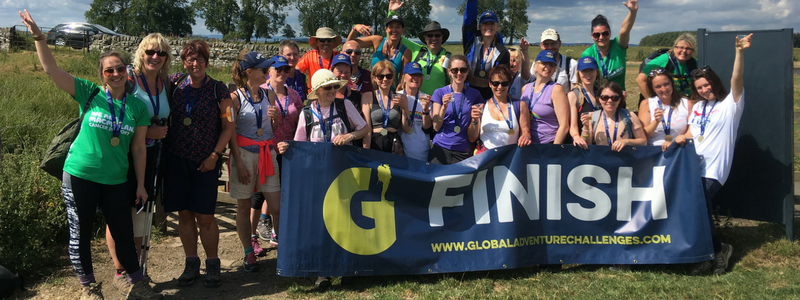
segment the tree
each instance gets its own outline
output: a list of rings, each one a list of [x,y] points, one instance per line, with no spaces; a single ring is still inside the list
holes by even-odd
[[[236,26],[239,21],[238,17],[240,13],[239,6],[236,0],[197,0],[192,4],[197,14],[197,15],[205,19],[205,24],[208,29],[213,32],[215,31],[221,33],[223,36],[223,40],[227,39],[236,34]]]
[[[288,38],[295,38],[296,36],[296,34],[294,30],[291,25],[287,24],[286,23],[283,29],[282,28],[282,33],[283,37]]]
[[[186,0],[94,0],[85,16],[89,22],[99,24],[124,34],[137,35],[144,33],[159,32],[166,35],[188,35],[192,33],[191,26],[195,24],[194,11]]]
[[[793,47],[798,48],[800,48],[800,33],[794,33],[793,36]]]
[[[514,39],[520,39],[526,35],[530,21],[527,15],[527,11],[529,4],[527,0],[507,0],[506,7],[506,17],[504,20],[504,24],[501,29],[501,32],[504,37],[509,39],[506,44],[512,45],[514,43]]]
[[[697,33],[694,31],[674,31],[670,32],[665,32],[649,35],[642,38],[639,43],[639,46],[651,46],[668,47],[672,47],[675,41],[681,34],[686,33]]]
[[[90,9],[84,13],[87,22],[92,23],[99,24],[120,33],[128,33],[128,9],[130,6],[132,0],[94,0],[90,5]]]
[[[411,38],[415,38],[431,20],[429,16],[432,8],[429,0],[404,0],[405,3],[397,13],[402,17],[405,24],[405,36]],[[368,20],[376,20],[377,24],[373,24],[373,29],[382,29],[384,26],[383,21],[386,19],[388,7],[388,1],[378,1],[383,2],[379,8],[374,8],[375,11],[380,13],[374,17],[376,18],[368,18]]]
[[[277,34],[285,22],[285,19],[287,15],[284,11],[284,6],[288,5],[287,0],[241,0],[240,6],[241,10],[238,27],[238,34],[239,38],[245,39],[246,42],[250,42],[252,37],[270,38],[272,35]]]

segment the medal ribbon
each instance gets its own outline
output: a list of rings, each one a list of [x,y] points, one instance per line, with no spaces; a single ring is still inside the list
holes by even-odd
[[[509,128],[513,130],[513,124],[510,119],[511,115],[511,103],[507,103],[508,114],[507,118],[502,112],[497,101],[493,95],[492,98],[494,104],[497,109],[501,114],[503,117]]]
[[[201,87],[198,90],[194,97],[191,97],[191,92],[194,88],[191,87],[191,77],[188,78],[187,85],[186,93],[185,114],[186,119],[190,116],[192,108],[200,93],[203,86],[204,86],[208,76],[206,75],[201,83]]]
[[[708,101],[707,99],[704,103],[700,123],[701,131],[700,135],[703,136],[705,131],[706,124],[710,119],[710,115],[713,111],[714,107],[717,103],[719,101],[715,101],[715,102],[716,103],[712,104],[711,112],[710,110],[707,116],[706,113],[706,109]]]
[[[254,102],[247,86],[245,86],[244,89],[245,90],[248,102],[254,107],[254,113],[256,117],[257,124],[257,128],[261,130],[262,124],[263,111],[263,107],[262,103],[264,103],[265,98],[263,90],[259,88],[260,101],[258,104],[258,110],[255,110],[255,106],[256,106]],[[268,100],[267,98],[267,103],[269,103]]]
[[[333,53],[330,60],[329,59],[329,64],[327,68],[324,68],[322,58],[320,53],[318,52],[317,52],[319,63],[320,68],[323,69],[331,69],[331,65],[332,63],[333,57],[335,53]]]
[[[483,71],[485,71],[485,66],[488,61],[487,56],[492,53],[494,48],[493,44],[491,44],[485,55],[483,51],[481,53],[480,63],[481,62],[480,66],[480,70]]]
[[[111,117],[112,133],[113,137],[119,137],[121,130],[125,114],[126,102],[126,98],[127,94],[124,94],[121,102],[121,106],[119,114],[119,120],[117,120],[113,103],[113,99],[109,90],[106,86],[106,96],[110,111]]]
[[[416,94],[415,98],[415,102],[414,103],[413,108],[410,112],[414,117],[412,117],[412,121],[416,116],[416,109],[418,105],[419,101],[419,90]]]
[[[388,123],[389,115],[391,108],[391,93],[387,96],[388,104],[384,106],[380,89],[377,89],[376,92],[377,92],[378,100],[382,113],[383,119],[382,127],[385,129],[386,128]]]
[[[684,75],[684,72],[681,72],[681,68],[678,60],[677,57],[671,56],[673,55],[668,55],[669,58],[675,67],[675,69],[674,80],[678,81],[680,90],[685,93],[686,91],[689,87],[689,79]]]
[[[159,77],[156,78],[156,82],[155,91],[156,92],[155,101],[154,101],[147,82],[143,73],[142,72],[141,77],[143,85],[148,96],[154,112],[154,116],[159,116],[160,108],[160,93],[158,93],[158,87]]]
[[[672,111],[672,106],[670,105],[668,114],[667,118],[662,117],[662,127],[666,135],[671,135],[671,117],[673,110]],[[658,105],[659,109],[663,111],[662,103],[661,102],[659,98],[658,101]]]
[[[608,69],[605,64],[604,60],[608,60],[608,56],[604,57],[602,55],[599,49],[597,47],[596,50],[599,58],[598,60],[600,68],[602,72],[603,78],[608,78],[608,73],[609,73]],[[609,56],[610,54],[610,47],[609,49]]]
[[[289,103],[288,92],[288,86],[284,85],[285,86],[287,90],[287,94],[285,97],[284,101],[284,105],[282,106],[279,97],[276,101],[276,103],[281,113],[281,115],[284,119],[287,116],[288,112]],[[272,88],[270,83],[267,84],[269,90],[271,90],[276,93],[276,99],[277,97],[277,92]]]
[[[310,109],[314,116],[318,118],[321,129],[325,142],[331,142],[331,136],[328,136],[327,129],[325,125],[324,119],[323,119],[321,110],[318,100],[316,106],[318,112],[316,112],[312,109]],[[329,108],[329,112],[328,125],[330,129],[332,134],[332,125],[334,105],[333,102]]]
[[[536,119],[542,119],[535,113],[533,113],[533,109],[540,99],[544,92],[544,90],[553,82],[548,82],[542,89],[539,94],[532,103],[530,109],[531,112]],[[533,98],[535,87],[535,82],[532,86],[531,91],[531,96],[529,97]]]
[[[427,51],[427,58],[426,75],[430,76],[432,69],[434,65],[438,60],[441,54],[444,50],[444,48],[443,47],[435,57],[433,61],[430,60],[430,51]]]
[[[615,112],[615,120],[613,140],[611,136],[609,136],[610,130],[609,132],[609,127],[607,122],[607,118],[605,114],[605,111],[602,112],[603,116],[603,119],[605,127],[605,133],[607,137],[609,146],[610,146],[616,141],[617,137],[618,128],[619,122],[619,111]]]
[[[596,107],[591,100],[591,99],[585,89],[581,85],[581,90],[583,94],[587,101],[585,102],[589,103],[590,106],[592,110],[593,111],[597,109]],[[597,90],[595,87],[594,92],[595,99],[597,96]]]
[[[399,42],[393,54],[389,60],[394,61],[396,58],[397,54],[398,54],[401,47],[401,45]],[[388,51],[390,43],[389,45],[388,37],[384,43],[384,51]],[[388,55],[386,55],[386,58],[388,58]]]
[[[461,95],[461,99],[462,100],[457,103],[456,102],[456,95],[453,88],[452,89],[452,85],[450,85],[451,93],[453,93],[453,104],[455,104],[458,108],[457,110],[454,106],[452,109],[453,113],[455,116],[455,122],[456,126],[460,126],[460,123],[461,117],[463,113],[463,105],[465,96],[462,92]]]

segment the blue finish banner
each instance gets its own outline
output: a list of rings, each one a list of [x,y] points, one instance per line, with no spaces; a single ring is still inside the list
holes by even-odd
[[[700,176],[699,163],[693,144],[661,151],[661,147],[625,147],[622,152],[612,152],[609,147],[591,146],[588,151],[568,145],[533,145],[526,147],[509,146],[487,151],[455,165],[437,165],[387,153],[346,146],[336,147],[329,143],[293,142],[283,157],[280,232],[281,240],[277,266],[278,274],[284,276],[353,276],[442,273],[515,268],[541,264],[643,264],[692,263],[711,259],[713,252],[708,218]]]

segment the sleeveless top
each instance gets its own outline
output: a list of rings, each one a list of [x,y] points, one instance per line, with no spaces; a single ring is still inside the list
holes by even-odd
[[[520,126],[513,108],[510,110],[512,114],[508,115],[508,110],[503,111],[503,115],[510,119],[514,128],[514,135],[509,135],[508,133],[509,127],[504,118],[497,120],[491,116],[489,106],[495,107],[493,101],[487,101],[484,106],[484,110],[481,118],[480,139],[486,149],[491,149],[517,143],[520,133]],[[508,107],[512,107],[512,103],[508,103]]]
[[[688,108],[689,100],[686,98],[682,98],[677,106],[672,108],[672,113],[670,129],[670,133],[673,138],[680,134],[684,134],[688,125],[687,121],[689,113]],[[648,137],[647,144],[649,146],[661,146],[665,141],[666,132],[664,132],[663,123],[659,123],[656,127],[656,130]],[[655,122],[655,109],[659,107],[658,97],[655,96],[648,99],[650,118],[650,122]],[[662,104],[663,117],[664,123],[669,119],[668,114],[670,110],[669,106]]]
[[[273,132],[271,124],[271,120],[267,112],[270,105],[266,96],[267,92],[264,88],[259,88],[259,93],[265,97],[261,102],[251,105],[246,95],[241,89],[237,89],[237,95],[239,99],[240,108],[235,120],[237,134],[257,142],[269,140],[273,138]],[[263,133],[260,137],[257,134],[258,127],[257,126],[256,111],[260,103],[263,103],[262,127]],[[253,153],[259,153],[259,146],[253,146],[239,147]]]
[[[587,98],[583,95],[580,86],[572,90],[576,95],[577,98],[576,105],[578,113],[578,116],[580,119],[580,115],[584,113],[590,113],[597,110],[601,109],[597,96],[595,96],[597,104],[592,109],[592,104],[586,103],[592,100]],[[594,91],[597,91],[596,86]],[[583,99],[583,102],[580,100]]]
[[[370,112],[370,116],[372,121],[372,128],[383,128],[383,113],[377,97],[377,93],[373,90],[373,100],[372,107]],[[402,114],[398,106],[392,106],[389,112],[389,118],[387,122],[387,128],[392,128],[399,129],[402,125]],[[391,98],[395,94],[391,95],[389,100],[389,104],[391,104]]]
[[[406,47],[400,43],[400,47],[394,59],[390,57],[385,57],[383,53],[383,47],[385,44],[387,39],[388,38],[384,37],[379,46],[373,54],[371,62],[371,68],[378,62],[382,60],[388,60],[392,63],[395,70],[396,75],[400,74],[404,66],[402,64],[402,57]],[[395,76],[395,84],[399,76]],[[388,55],[392,55],[394,53],[388,53]]]
[[[525,101],[529,108],[531,113],[530,127],[532,144],[540,144],[553,143],[559,126],[551,97],[553,88],[556,83],[550,81],[542,90],[542,94],[534,93],[535,81],[525,86],[521,101]],[[537,97],[539,98],[537,103]]]

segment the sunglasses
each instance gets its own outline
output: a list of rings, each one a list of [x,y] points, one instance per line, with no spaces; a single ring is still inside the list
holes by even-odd
[[[205,59],[201,57],[196,58],[192,57],[185,59],[186,62],[190,64],[197,62],[197,63],[201,64],[205,62]]]
[[[667,73],[666,69],[662,68],[656,68],[658,69],[651,70],[648,74],[649,77],[654,77],[654,76],[663,74]]]
[[[146,50],[144,51],[147,56],[151,56],[155,54],[160,57],[164,57],[167,56],[167,52],[165,51],[158,51],[154,50],[150,49],[152,50]]]
[[[467,74],[469,70],[467,67],[464,67],[460,68],[450,68],[449,71],[450,73],[455,74],[461,73],[463,74]]]
[[[598,98],[603,101],[607,101],[612,100],[610,101],[615,102],[620,101],[621,97],[622,96],[616,95],[610,96],[606,95],[602,95]]]
[[[598,39],[604,36],[610,36],[610,32],[608,31],[604,31],[602,32],[596,32],[591,34],[593,38]]]
[[[676,50],[680,50],[689,52],[694,51],[694,48],[688,47],[677,47],[677,46],[673,48]]]
[[[442,37],[442,34],[427,34],[426,37],[429,38],[438,38]]]
[[[276,68],[276,71],[280,73],[290,73],[290,72],[292,69],[292,67],[288,66],[281,66],[283,67]]]
[[[113,76],[115,72],[121,74],[125,74],[127,70],[126,66],[118,66],[115,68],[107,68],[103,70],[103,74],[108,77]]]
[[[503,87],[507,87],[511,84],[510,83],[509,81],[501,81],[503,82],[497,81],[490,81],[491,85],[496,87],[500,85],[502,85]]]
[[[322,89],[328,91],[333,89],[334,90],[338,90],[341,86],[337,84],[335,85],[330,85],[322,87]]]
[[[333,41],[335,39],[331,38],[319,38],[318,41],[322,43],[329,43]]]
[[[394,78],[392,74],[377,74],[379,75],[375,75],[376,79],[381,80],[386,80]]]
[[[690,73],[690,76],[696,76],[702,75],[709,70],[710,70],[710,66],[706,65],[702,67],[694,70]]]
[[[359,49],[354,49],[356,50],[350,49],[346,49],[348,50],[344,50],[345,53],[349,55],[361,55],[362,53],[363,52]]]

